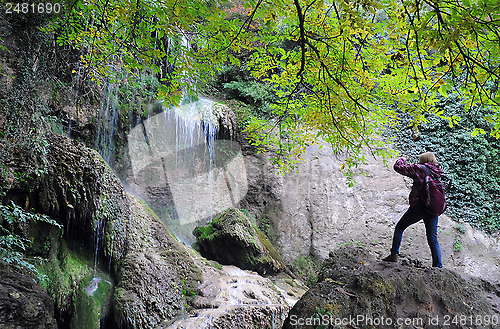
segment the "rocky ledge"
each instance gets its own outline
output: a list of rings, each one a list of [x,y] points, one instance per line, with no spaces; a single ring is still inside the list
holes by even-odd
[[[452,270],[422,267],[419,263],[407,260],[397,263],[386,263],[372,257],[368,251],[358,246],[344,246],[332,252],[324,263],[319,274],[318,283],[305,294],[290,311],[283,328],[452,328],[500,328],[500,284],[472,277],[464,278]]]

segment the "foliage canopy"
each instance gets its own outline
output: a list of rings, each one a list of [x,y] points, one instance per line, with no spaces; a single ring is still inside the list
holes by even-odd
[[[361,149],[369,145],[374,152],[385,156],[389,153],[378,138],[382,126],[393,125],[397,118],[394,107],[411,114],[415,125],[425,121],[428,114],[436,115],[448,121],[450,126],[457,124],[462,115],[478,104],[492,109],[486,118],[491,131],[470,127],[471,133],[500,136],[500,95],[496,93],[500,72],[500,3],[496,0],[335,0],[331,1],[313,0],[223,0],[203,1],[177,0],[66,0],[66,10],[46,30],[56,32],[58,43],[71,45],[81,51],[80,66],[73,71],[88,81],[122,83],[127,75],[151,72],[162,80],[159,96],[169,103],[177,103],[186,92],[199,92],[213,74],[228,64],[239,65],[242,52],[250,57],[247,66],[253,76],[269,84],[277,96],[272,105],[273,119],[254,118],[247,127],[253,143],[262,150],[273,146],[281,157],[276,161],[284,169],[303,153],[307,145],[323,140],[331,144],[334,150],[349,152],[348,166],[354,165],[362,158]],[[452,90],[459,93],[463,102],[462,113],[447,113],[435,105],[440,95],[446,95]]]

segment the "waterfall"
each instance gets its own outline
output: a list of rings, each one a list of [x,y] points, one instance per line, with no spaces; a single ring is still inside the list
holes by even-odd
[[[95,234],[94,238],[95,247],[94,245],[95,250],[94,257],[94,272],[98,271],[97,270],[98,261],[99,255],[99,246],[102,242],[103,234],[104,222],[104,218],[103,220],[102,218],[97,221],[97,225],[94,234]]]
[[[71,128],[72,130],[71,123],[71,118],[72,117],[68,116],[68,126],[67,131],[68,137],[71,137]]]
[[[118,84],[107,82],[104,88],[103,97],[97,120],[98,120],[96,144],[95,147],[107,163],[111,163],[112,158],[114,154],[114,140],[118,117]]]
[[[181,240],[189,244],[195,240],[191,233],[194,227],[209,220],[222,211],[236,204],[246,193],[248,187],[244,162],[239,143],[228,140],[217,140],[218,118],[215,113],[220,105],[207,98],[201,97],[196,101],[186,100],[180,105],[173,107],[164,107],[163,113],[151,116],[128,133],[128,145],[132,168],[130,176],[126,178],[126,183],[132,192],[144,199]]]

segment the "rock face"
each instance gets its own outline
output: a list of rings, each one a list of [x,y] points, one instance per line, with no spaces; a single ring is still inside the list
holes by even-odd
[[[59,320],[61,325],[71,327],[71,323],[82,323],[81,319],[75,322],[74,310],[78,303],[76,291],[83,287],[89,274],[98,263],[104,263],[114,276],[116,284],[114,307],[115,323],[124,328],[154,328],[169,321],[183,312],[187,301],[187,291],[193,291],[198,284],[197,267],[192,263],[184,248],[146,205],[131,195],[127,195],[120,181],[98,153],[85,147],[82,143],[60,136],[47,134],[48,149],[44,159],[44,175],[34,176],[30,184],[9,179],[7,174],[6,198],[24,206],[49,215],[64,226],[64,234],[61,240],[56,230],[50,241],[50,255],[41,271],[47,273],[49,290],[56,302],[56,311],[63,315]],[[24,169],[23,156],[7,159],[8,168]],[[77,251],[91,256],[82,261],[76,259]]]
[[[500,284],[493,285],[483,280],[475,278],[464,279],[458,274],[450,270],[416,266],[410,263],[398,264],[382,262],[374,258],[362,247],[344,246],[332,252],[324,263],[320,272],[318,283],[303,296],[290,312],[283,328],[315,328],[319,325],[334,327],[373,328],[497,328],[500,320]]]
[[[2,264],[0,264],[0,327],[4,329],[16,329],[20,328],[33,329],[57,329],[57,324],[54,315],[54,306],[52,298],[37,284],[35,284],[35,278],[25,270]]]
[[[44,210],[55,218],[63,219],[67,241],[83,241],[97,257],[103,257],[113,267],[116,282],[114,308],[116,323],[120,323],[123,328],[153,328],[166,323],[183,312],[187,294],[182,290],[193,291],[198,281],[197,267],[190,261],[183,247],[148,207],[137,198],[126,193],[120,181],[98,154],[79,143],[60,136],[49,135],[51,151],[48,155],[49,170],[55,168],[40,185],[40,203],[50,205],[50,209],[43,205]]]
[[[164,327],[173,319],[185,311],[186,297],[190,296],[196,289],[201,280],[201,274],[199,269],[192,261],[186,247],[180,243],[151,210],[141,200],[129,194],[131,202],[131,217],[127,220],[126,235],[121,237],[127,241],[127,248],[119,263],[115,265],[117,273],[117,287],[115,293],[115,313],[117,317],[117,323],[122,323],[125,328],[144,329]]]
[[[178,320],[185,324],[184,316],[192,319],[191,328],[259,328],[281,326],[293,298],[274,286],[270,280],[232,267],[225,267],[209,262],[178,241],[170,231],[144,202],[125,191],[120,181],[100,156],[80,143],[63,136],[46,135],[49,144],[44,160],[44,175],[33,175],[33,180],[28,183],[13,179],[13,170],[31,170],[21,156],[3,155],[6,164],[5,187],[7,200],[49,215],[64,226],[64,235],[60,236],[58,230],[52,230],[48,241],[50,250],[39,271],[47,275],[45,281],[51,296],[43,293],[43,289],[33,281],[31,275],[10,270],[1,276],[2,288],[7,287],[0,301],[0,318],[5,315],[6,328],[16,328],[7,325],[26,322],[26,328],[53,328],[58,327],[51,314],[54,303],[59,327],[76,329],[95,328],[103,318],[105,328],[142,329],[165,328]],[[278,256],[270,257],[273,251],[265,238],[259,235],[243,215],[244,220],[228,217],[223,228],[232,233],[230,221],[235,221],[233,228],[247,235],[237,240],[252,252],[250,260],[263,272],[278,271],[283,265]],[[107,308],[106,300],[99,304],[88,305],[88,299],[79,299],[79,292],[92,293],[96,289],[102,289],[103,293],[95,291],[100,296],[112,290],[111,281],[115,282],[111,315],[100,314]],[[38,295],[27,299],[9,287],[16,285],[26,290],[34,290]],[[94,275],[97,264],[103,264],[112,277],[108,282],[103,275]],[[16,284],[5,280],[19,276]],[[244,215],[234,209],[227,214]],[[303,292],[302,287],[294,292],[299,297]]]
[[[36,212],[46,214],[64,227],[62,237],[59,230],[36,223],[30,223],[22,233],[23,237],[35,242],[30,253],[43,259],[37,267],[44,279],[47,290],[54,300],[60,326],[69,326],[75,313],[75,304],[79,303],[78,291],[82,289],[86,279],[91,279],[97,264],[106,259],[108,265],[111,257],[116,265],[124,253],[127,241],[110,232],[119,232],[124,237],[125,221],[129,216],[129,203],[122,184],[97,152],[87,148],[81,143],[62,136],[50,134],[40,134],[40,144],[44,146],[34,154],[42,154],[38,161],[30,161],[29,150],[25,148],[16,148],[15,141],[4,146],[14,151],[1,153],[0,160],[5,165],[3,174],[5,194],[4,203],[13,202],[25,209],[32,209]],[[28,179],[18,179],[15,174],[23,172]],[[47,250],[41,253],[37,250]]]
[[[86,147],[81,143],[59,135],[49,134],[42,137],[46,140],[47,147],[41,168],[32,167],[25,161],[24,154],[17,154],[3,155],[2,162],[6,164],[8,168],[6,174],[6,200],[11,200],[21,205],[26,209],[33,209],[46,214],[55,219],[64,226],[64,238],[88,247],[94,252],[93,247],[97,247],[103,252],[104,245],[95,246],[95,242],[106,243],[105,239],[97,239],[96,234],[102,234],[102,230],[106,225],[113,226],[120,226],[129,215],[129,206],[122,184],[97,152]],[[24,171],[32,180],[15,180],[14,172]],[[123,252],[124,240],[113,242],[114,251],[118,254]]]
[[[207,226],[197,227],[193,232],[197,239],[197,245],[201,254],[209,259],[215,260],[223,264],[232,264],[244,269],[254,270],[261,274],[273,273],[286,269],[283,260],[272,245],[267,238],[261,231],[254,227],[245,214],[235,208],[230,208],[213,221]]]
[[[117,273],[118,284],[115,294],[115,312],[118,316],[117,322],[123,324],[125,328],[155,328],[185,329],[234,328],[275,328],[281,326],[289,309],[305,291],[300,283],[290,278],[276,279],[276,285],[269,279],[261,277],[254,272],[245,271],[233,266],[223,266],[200,256],[192,249],[180,243],[141,200],[130,195],[131,215],[127,228],[128,243],[127,252],[123,257]]]
[[[349,188],[341,170],[342,158],[326,146],[320,149],[317,145],[309,147],[296,171],[280,176],[274,173],[269,154],[254,155],[248,146],[243,146],[249,189],[245,199],[239,204],[239,208],[246,208],[259,217],[267,218],[272,230],[266,233],[288,265],[298,258],[305,256],[313,256],[321,261],[327,258],[331,249],[347,243],[358,243],[368,247],[380,258],[388,255],[395,225],[408,207],[408,196],[412,181],[397,173],[391,168],[396,159],[388,159],[388,167],[380,160],[367,155],[367,165],[362,165],[355,171],[366,173],[355,177],[357,184]],[[445,215],[439,217],[438,239],[441,245],[444,266],[457,271],[495,281],[500,281],[500,239],[494,237],[490,237],[460,220],[454,221]],[[419,259],[425,264],[431,264],[430,251],[427,245],[423,222],[412,226],[405,232],[401,248],[402,253],[413,259]]]

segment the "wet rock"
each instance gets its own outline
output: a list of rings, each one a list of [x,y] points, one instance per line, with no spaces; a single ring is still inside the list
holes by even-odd
[[[285,269],[284,263],[281,257],[276,251],[265,235],[258,229],[254,227],[245,214],[235,208],[230,208],[208,225],[196,228],[193,232],[197,239],[197,246],[203,256],[217,261],[223,264],[230,264],[235,265],[243,269],[247,269],[256,271],[260,274],[274,273]]]
[[[111,279],[104,273],[95,271],[83,281],[75,299],[75,314],[71,320],[71,328],[88,329],[105,328],[107,323],[108,325],[106,316],[109,315],[109,310],[112,303],[113,285]]]
[[[44,223],[29,223],[24,231],[19,233],[25,238],[36,243],[26,252],[45,259],[38,266],[39,272],[44,275],[48,293],[53,297],[60,326],[68,326],[75,315],[76,304],[80,303],[78,292],[84,281],[95,269],[98,262],[95,258],[102,260],[107,264],[118,264],[125,251],[126,239],[118,239],[116,234],[110,234],[110,230],[124,232],[126,221],[129,216],[129,206],[126,194],[120,181],[97,152],[86,147],[81,143],[62,136],[49,133],[39,135],[43,158],[30,162],[30,151],[25,147],[15,148],[15,143],[11,145],[13,152],[1,154],[2,161],[10,171],[23,172],[28,179],[9,179],[9,173],[4,187],[6,191],[3,202],[7,204],[13,202],[25,209],[32,209],[36,212],[46,214],[63,226],[62,231]]]
[[[289,309],[305,291],[303,285],[288,277],[289,287],[282,277],[275,279],[278,285],[254,272],[242,270],[233,266],[223,266],[202,257],[192,249],[180,243],[158,219],[147,205],[138,198],[130,195],[131,217],[128,221],[126,233],[127,251],[117,274],[119,282],[115,294],[117,320],[126,328],[184,328],[200,329],[207,328],[277,328],[281,326]]]
[[[62,238],[56,229],[50,241],[50,255],[44,267],[48,276],[48,289],[56,301],[56,313],[61,315],[58,320],[61,326],[82,328],[82,324],[105,318],[105,305],[88,305],[92,315],[84,315],[74,311],[86,303],[86,298],[79,295],[78,290],[86,284],[85,280],[96,265],[104,264],[114,277],[117,286],[114,294],[113,313],[120,328],[151,328],[168,322],[185,311],[185,307],[189,302],[188,291],[195,291],[199,278],[197,267],[193,265],[183,246],[147,206],[137,198],[126,193],[120,181],[98,153],[86,147],[81,143],[62,136],[48,134],[46,138],[48,143],[44,162],[43,175],[34,176],[29,183],[12,182],[7,187],[6,198],[24,206],[49,215],[65,227]],[[23,169],[28,165],[20,155],[8,162]]]
[[[202,267],[203,282],[196,291],[196,296],[193,302],[193,309],[185,316],[176,321],[167,329],[193,329],[218,328],[222,329],[231,328],[251,329],[258,328],[280,328],[290,308],[299,299],[289,295],[277,286],[269,279],[261,277],[254,272],[239,269],[233,266],[214,266],[207,263]],[[206,262],[199,255],[196,262]]]
[[[54,304],[52,299],[35,280],[35,277],[26,270],[21,269],[0,263],[0,327],[4,329],[17,329],[21,328],[34,329],[56,329],[57,325],[54,316]]]
[[[299,300],[290,312],[282,328],[315,328],[319,325],[331,326],[328,328],[342,328],[351,326],[353,328],[475,328],[497,328],[500,317],[500,296],[498,292],[498,284],[492,284],[476,278],[464,278],[452,270],[423,267],[416,267],[409,263],[386,263],[372,257],[368,251],[358,246],[344,246],[332,252],[324,263],[320,272],[318,283]]]
[[[127,249],[120,262],[116,266],[118,283],[115,293],[115,313],[117,317],[117,323],[121,323],[124,328],[144,329],[157,328],[168,324],[173,319],[185,312],[193,292],[201,280],[200,271],[191,259],[187,248],[178,241],[164,224],[160,222],[151,209],[138,198],[129,194],[131,209],[131,215],[127,222],[125,234],[120,236],[121,231],[114,232],[119,239],[124,239],[127,243]]]

